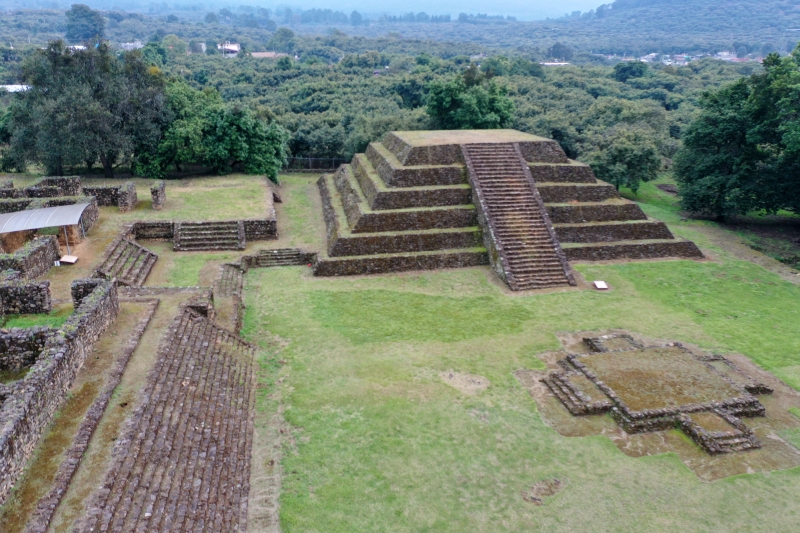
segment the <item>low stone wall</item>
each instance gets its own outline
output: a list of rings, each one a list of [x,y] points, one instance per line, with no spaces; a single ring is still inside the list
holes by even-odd
[[[158,180],[150,189],[152,201],[152,208],[156,210],[162,210],[166,201],[165,182],[162,180]]]
[[[32,186],[24,189],[23,191],[24,197],[33,198],[46,198],[63,196],[62,191],[59,187],[53,186]]]
[[[556,226],[555,228],[559,241],[563,243],[583,243],[629,241],[627,240],[674,239],[673,235],[664,223],[659,221],[634,221],[623,223],[587,223],[582,225],[568,226]]]
[[[82,194],[81,181],[79,176],[63,176],[59,177],[43,177],[28,188],[35,188],[54,187],[58,188],[60,192],[57,196],[78,196]]]
[[[638,205],[632,202],[618,204],[593,204],[588,205],[574,204],[546,204],[545,206],[552,223],[556,224],[567,223],[597,222],[616,221],[644,220],[648,218]]]
[[[0,198],[4,199],[8,199],[21,197],[25,192],[21,189],[17,189],[12,187],[6,187],[0,188]]]
[[[459,268],[490,264],[486,252],[468,252],[439,252],[427,254],[421,254],[386,256],[376,256],[359,258],[331,259],[320,259],[314,266],[314,276],[338,276],[363,275],[418,270],[436,270],[448,268]]]
[[[278,238],[276,219],[243,219],[245,237],[247,241],[264,240],[272,240]]]
[[[174,237],[174,222],[170,221],[141,221],[133,224],[132,229],[132,235],[137,239],[162,240],[172,240]]]
[[[600,182],[594,184],[584,184],[580,185],[570,184],[537,184],[537,188],[542,198],[545,203],[567,203],[576,201],[581,202],[599,202],[613,198],[618,198],[619,196],[615,188],[611,185]]]
[[[12,180],[4,180],[0,181],[0,190],[3,189],[9,189],[14,187],[13,182]]]
[[[405,167],[399,162],[394,154],[384,146],[378,143],[372,143],[368,147],[365,155],[380,176],[389,187],[435,186],[463,184],[467,182],[464,166],[437,166]]]
[[[482,246],[481,230],[476,229],[461,231],[444,231],[428,233],[362,235],[354,234],[338,237],[328,251],[330,257],[347,256],[354,256],[440,250],[470,248]]]
[[[533,178],[536,183],[562,182],[571,183],[588,183],[592,184],[596,183],[596,178],[591,168],[587,165],[575,163],[571,164],[554,164],[528,163]]]
[[[0,506],[4,503],[10,491],[20,476],[41,435],[62,403],[78,372],[97,340],[117,316],[119,309],[116,282],[103,280],[91,280],[95,289],[86,295],[89,285],[78,281],[79,288],[75,291],[82,297],[76,304],[76,310],[66,323],[48,338],[41,353],[25,378],[9,388],[6,400],[0,408]]]
[[[86,196],[92,196],[96,199],[98,206],[118,206],[120,186],[108,186],[88,187],[84,186],[83,191]]]
[[[569,261],[596,261],[626,259],[643,259],[672,257],[694,259],[703,259],[702,253],[692,241],[686,241],[675,240],[668,242],[649,243],[641,244],[628,244],[624,243],[603,245],[592,245],[573,247],[564,246],[564,251]]]
[[[69,449],[64,452],[66,459],[62,462],[56,475],[50,492],[40,500],[33,517],[26,527],[26,533],[46,533],[52,519],[84,457],[92,437],[115,391],[121,380],[129,361],[158,306],[160,300],[155,299],[139,301],[149,302],[149,307],[146,315],[137,323],[110,373],[103,389],[85,415]]]
[[[0,214],[10,213],[27,209],[29,205],[34,201],[30,198],[5,197],[0,200]]]
[[[0,370],[5,371],[18,372],[23,368],[32,366],[45,347],[47,340],[55,333],[55,329],[47,327],[38,326],[29,328],[12,328],[8,330],[0,330]]]
[[[141,221],[133,224],[131,234],[135,239],[156,240],[173,240],[175,236],[175,222],[171,221]],[[261,219],[247,219],[242,221],[244,228],[245,238],[247,241],[256,240],[268,240],[277,239],[277,228],[275,220]]]
[[[127,181],[122,185],[114,186],[83,187],[83,195],[95,197],[98,206],[117,206],[121,212],[127,212],[134,209],[138,200],[136,190],[135,183],[131,181]]]
[[[10,269],[20,272],[22,277],[30,279],[36,278],[48,271],[61,256],[57,240],[55,236],[40,236],[24,245],[24,246],[15,252],[10,254],[0,254],[0,270],[6,270]]]
[[[375,210],[396,209],[458,205],[471,204],[471,191],[469,187],[437,187],[426,189],[392,188],[380,188],[376,181],[381,179],[366,167],[364,154],[357,154],[353,160],[352,168],[353,174],[365,196],[371,209]]]
[[[50,281],[12,280],[0,282],[0,304],[3,314],[36,314],[49,313],[52,309],[52,303],[50,285]]]

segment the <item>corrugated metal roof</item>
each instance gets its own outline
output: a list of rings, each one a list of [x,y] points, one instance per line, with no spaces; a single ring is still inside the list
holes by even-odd
[[[28,210],[4,214],[0,214],[0,233],[5,233],[19,231],[78,224],[83,211],[91,204],[87,203]]]

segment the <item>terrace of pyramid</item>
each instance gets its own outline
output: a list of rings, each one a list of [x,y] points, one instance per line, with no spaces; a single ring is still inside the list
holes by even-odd
[[[569,159],[556,141],[512,130],[438,131],[392,132],[331,175],[322,176],[318,182],[327,230],[327,248],[318,258],[314,273],[319,276],[350,275],[488,265],[513,291],[576,285],[569,261],[668,258],[703,258],[694,243],[675,237],[663,222],[648,218],[637,204],[621,198],[613,186],[596,179],[589,166]]]

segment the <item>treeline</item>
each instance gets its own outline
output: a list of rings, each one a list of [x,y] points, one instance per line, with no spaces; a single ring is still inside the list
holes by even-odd
[[[429,15],[425,12],[421,12],[415,13],[411,12],[400,16],[382,15],[378,20],[379,23],[441,23],[451,22],[451,15]]]
[[[603,9],[555,20],[528,22],[513,21],[508,17],[463,14],[447,23],[445,17],[420,13],[392,16],[370,22],[360,13],[321,9],[295,10],[284,8],[273,10],[244,6],[213,11],[176,10],[150,15],[112,10],[99,12],[105,24],[105,37],[114,42],[148,41],[152,36],[176,35],[185,40],[228,40],[245,44],[250,51],[263,50],[275,31],[282,26],[288,26],[300,33],[320,33],[320,26],[337,26],[353,36],[383,41],[421,52],[427,46],[452,49],[451,55],[457,55],[459,46],[474,47],[486,53],[505,49],[507,54],[541,54],[558,41],[575,50],[574,63],[604,62],[599,53],[640,56],[650,53],[714,53],[727,50],[743,55],[763,55],[772,50],[787,54],[797,44],[798,36],[785,30],[800,27],[800,12],[791,0],[732,0],[724,6],[703,0],[681,0],[677,7],[672,2],[638,3],[621,10],[608,3]],[[7,11],[0,18],[0,42],[18,49],[28,45],[43,46],[51,40],[65,37],[67,20],[63,10]],[[358,51],[375,49],[375,44],[365,43]],[[403,38],[391,33],[396,30]]]

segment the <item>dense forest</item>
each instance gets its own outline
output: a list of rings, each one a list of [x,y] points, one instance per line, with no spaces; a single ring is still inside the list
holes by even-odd
[[[389,36],[407,41],[438,41],[444,43],[470,43],[468,47],[491,51],[501,48],[541,56],[556,42],[565,43],[578,53],[576,60],[588,61],[592,52],[596,54],[713,53],[724,50],[763,56],[772,50],[787,53],[793,49],[800,35],[789,30],[800,28],[800,0],[731,0],[727,3],[708,0],[617,0],[585,13],[575,12],[558,19],[539,21],[517,21],[510,17],[494,17],[483,14],[410,13],[373,16],[327,9],[268,9],[246,5],[209,10],[207,6],[187,4],[150,4],[140,8],[151,12],[127,12],[118,7],[104,12],[107,38],[113,41],[145,40],[155,33],[162,35],[174,34],[184,39],[228,39],[246,43],[252,50],[258,50],[268,42],[271,33],[281,25],[301,34],[325,35],[336,28],[354,36],[376,38]],[[24,10],[6,11],[0,19],[0,42],[18,47],[28,43],[44,44],[64,34],[66,22],[63,10]],[[124,9],[136,11],[135,4]]]
[[[638,64],[630,72],[601,63],[542,69],[537,60],[571,50],[560,42],[541,52],[489,48],[473,43],[463,44],[403,39],[395,35],[373,38],[352,36],[337,30],[316,36],[298,34],[285,26],[273,31],[218,22],[192,24],[127,13],[118,21],[115,14],[88,10],[77,19],[53,12],[39,21],[50,29],[37,37],[69,38],[72,42],[123,42],[139,39],[148,44],[141,50],[143,60],[159,71],[169,83],[181,83],[193,90],[217,93],[220,103],[241,105],[271,123],[280,124],[289,134],[289,150],[295,157],[348,158],[391,129],[418,129],[436,126],[427,110],[430,90],[435,84],[450,83],[472,68],[484,82],[499,88],[514,107],[504,125],[559,140],[570,156],[591,161],[610,146],[628,141],[653,148],[668,166],[705,90],[742,78],[760,69],[758,63],[732,64],[705,58],[680,67]],[[18,48],[1,47],[2,61],[1,83],[20,83],[22,61],[36,47],[24,45]],[[215,45],[224,40],[238,41],[245,50],[235,58],[221,57]],[[249,57],[248,51],[271,50],[288,55],[277,59]],[[3,19],[0,32],[5,32],[10,20]]]
[[[45,48],[36,44],[0,47],[0,82],[25,83],[35,88],[24,93],[0,95],[0,150],[5,168],[21,170],[33,162],[54,173],[100,164],[108,176],[122,166],[144,175],[163,176],[168,169],[199,164],[214,172],[244,171],[275,176],[288,155],[306,158],[348,159],[389,130],[510,127],[558,140],[570,157],[590,163],[601,179],[634,190],[676,161],[687,209],[721,216],[756,209],[771,211],[798,208],[787,192],[757,199],[752,191],[735,198],[748,178],[784,183],[795,171],[794,126],[782,137],[764,133],[781,130],[794,119],[793,93],[782,94],[782,87],[796,85],[797,55],[781,59],[771,45],[737,42],[739,54],[766,53],[766,70],[758,62],[734,63],[705,58],[682,66],[637,62],[607,63],[583,52],[583,64],[543,68],[540,58],[581,58],[581,52],[565,42],[555,42],[543,50],[404,39],[395,33],[370,39],[333,29],[322,35],[308,35],[277,26],[268,10],[211,13],[198,23],[96,10],[76,4],[68,12],[16,12],[15,17],[39,15],[36,38],[53,37]],[[663,2],[627,0],[585,15],[568,16],[560,24],[587,24],[663,7]],[[514,21],[488,17],[466,17],[461,25],[514,25]],[[217,44],[228,39],[243,45],[236,57],[223,57]],[[25,28],[11,19],[2,20],[3,38],[13,42],[7,32]],[[137,50],[121,51],[119,42],[144,41]],[[350,14],[351,28],[372,27]],[[275,51],[268,57],[250,56],[251,51]],[[732,138],[717,125],[731,123]],[[730,155],[719,154],[719,146],[733,147]],[[336,13],[318,10],[320,20]],[[426,24],[444,26],[451,23],[430,21]]]

